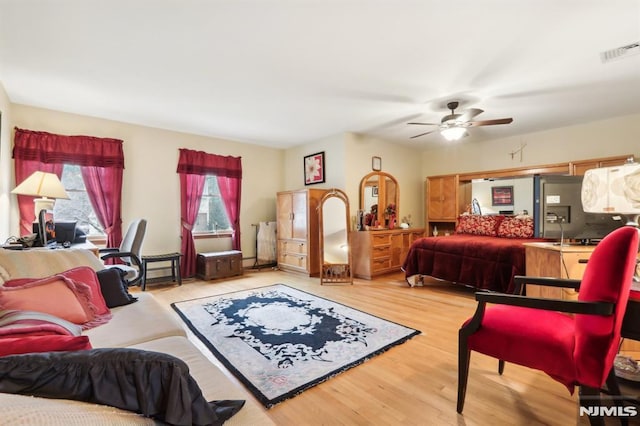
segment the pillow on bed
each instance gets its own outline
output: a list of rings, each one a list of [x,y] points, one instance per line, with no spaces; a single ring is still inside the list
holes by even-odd
[[[458,219],[458,223],[456,227],[456,233],[489,236],[497,236],[498,226],[505,217],[501,215],[461,215]]]
[[[513,238],[532,238],[534,234],[534,228],[533,219],[530,217],[505,217],[500,223],[497,234],[498,237]]]

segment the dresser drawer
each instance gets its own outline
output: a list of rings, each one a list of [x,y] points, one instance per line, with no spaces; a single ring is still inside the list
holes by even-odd
[[[386,245],[390,244],[390,234],[386,233],[382,234],[379,234],[374,232],[371,236],[372,240],[372,244],[374,247],[380,245]]]
[[[390,268],[391,264],[391,260],[388,256],[387,258],[376,258],[371,261],[372,271],[373,273],[385,270]]]
[[[301,269],[306,270],[307,264],[307,256],[303,254],[282,253],[282,254],[278,256],[279,260],[279,264]]]
[[[286,253],[292,253],[307,254],[307,245],[305,242],[290,240],[281,240],[279,246],[279,251]]]
[[[386,257],[390,256],[391,251],[391,247],[388,245],[384,245],[386,246],[376,246],[372,247],[372,256],[374,259],[377,258]]]

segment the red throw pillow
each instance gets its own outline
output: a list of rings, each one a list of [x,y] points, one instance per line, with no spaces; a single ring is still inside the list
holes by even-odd
[[[85,266],[81,266],[68,270],[56,275],[61,275],[69,278],[75,281],[88,285],[91,291],[91,302],[96,308],[95,313],[98,315],[102,315],[110,313],[110,311],[102,294],[100,283],[96,273],[92,268]]]
[[[63,276],[80,283],[86,284],[90,290],[90,298],[91,302],[95,307],[95,314],[102,315],[110,313],[102,293],[100,283],[96,273],[92,268],[85,266],[80,266],[55,275],[56,276]],[[20,287],[38,280],[33,278],[21,278],[8,281],[3,284],[4,287]]]
[[[523,218],[513,217],[505,217],[499,226],[497,235],[498,237],[515,238],[532,238],[534,234],[534,228],[533,219],[530,217]]]
[[[79,336],[55,335],[37,335],[32,336],[4,338],[0,339],[0,356],[30,353],[37,352],[64,351],[74,351],[92,349],[88,336],[83,335]]]
[[[47,278],[26,282],[22,282],[20,286],[13,285],[0,287],[0,309],[9,310],[22,310],[44,312],[77,324],[82,324],[94,319],[95,315],[90,305],[89,287],[62,276],[53,276]]]
[[[485,216],[481,215],[461,215],[458,219],[458,223],[456,227],[456,233],[490,236],[496,236],[499,224],[503,220],[504,216],[500,215]]]

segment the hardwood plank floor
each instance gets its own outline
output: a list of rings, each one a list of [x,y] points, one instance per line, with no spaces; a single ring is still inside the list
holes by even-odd
[[[185,280],[181,287],[171,284],[158,284],[146,288],[170,309],[169,304],[178,301],[281,283],[321,296],[383,318],[420,330],[421,334],[404,343],[293,398],[264,411],[279,425],[456,425],[461,426],[484,425],[556,425],[589,424],[578,413],[576,395],[571,396],[565,387],[542,373],[508,363],[503,376],[497,374],[497,360],[472,352],[466,403],[463,415],[456,414],[457,378],[457,336],[460,325],[474,312],[476,304],[472,290],[439,281],[427,282],[425,286],[412,288],[405,284],[402,273],[392,274],[370,281],[356,279],[354,285],[320,285],[318,279],[272,270],[247,270],[243,276],[232,279],[212,281]],[[217,365],[224,369],[197,338],[191,336],[195,344]]]

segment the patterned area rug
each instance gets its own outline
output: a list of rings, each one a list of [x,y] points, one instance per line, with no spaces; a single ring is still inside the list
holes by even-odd
[[[348,307],[281,284],[271,286],[175,303],[171,305],[191,329],[213,353],[266,407],[270,407],[303,391],[384,351],[409,339],[420,332]]]

